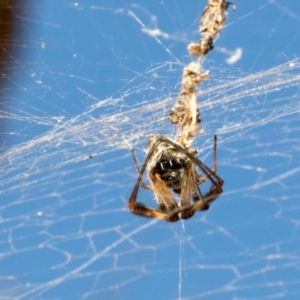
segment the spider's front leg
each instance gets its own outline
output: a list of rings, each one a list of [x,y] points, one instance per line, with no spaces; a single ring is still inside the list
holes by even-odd
[[[218,196],[223,192],[222,188],[224,181],[216,174],[217,168],[217,137],[215,134],[214,138],[213,157],[213,168],[211,169],[207,166],[201,161],[197,158],[194,159],[194,163],[201,169],[204,174],[202,177],[198,174],[195,168],[192,168],[189,174],[192,195],[194,203],[187,208],[188,213],[193,214],[197,211],[202,210],[208,210],[210,203],[217,199]],[[211,182],[211,186],[208,192],[204,195],[203,195],[199,186],[208,180]]]
[[[157,176],[152,177],[151,178],[149,174],[150,181],[153,180],[154,192],[158,200],[160,210],[156,210],[145,205],[143,203],[137,202],[137,197],[139,188],[141,185],[142,178],[140,173],[138,180],[127,203],[129,208],[132,213],[140,216],[159,219],[167,221],[172,222],[178,221],[179,217],[178,214],[169,214],[166,212],[170,211],[170,204],[165,203],[172,203],[174,200],[168,190],[168,194],[161,191],[161,187],[157,189],[157,180],[153,177]],[[175,203],[176,207],[178,205]],[[165,190],[163,185],[164,192]],[[171,201],[170,196],[172,199]]]
[[[213,157],[213,168],[211,169],[205,164],[197,158],[193,158],[196,165],[200,168],[205,175],[205,176],[199,178],[198,181],[198,185],[202,184],[208,180],[210,180],[213,185],[217,187],[219,193],[223,193],[221,188],[224,183],[224,181],[216,174],[217,170],[217,135],[215,135],[214,138]]]
[[[135,167],[137,172],[138,176],[142,173],[141,172],[139,168],[137,159],[135,154],[133,148],[131,148],[131,152],[134,164]],[[153,191],[152,187],[146,184],[145,184],[141,179],[140,184],[141,187],[150,191],[153,192]]]
[[[190,209],[191,207],[191,197],[194,184],[194,166],[190,161],[187,166],[184,169],[181,185],[180,200],[180,218],[183,219],[187,219],[191,218],[194,214],[194,212]]]
[[[224,181],[222,179],[222,182],[212,186],[208,192],[207,192],[202,200],[197,202],[191,207],[191,211],[194,212],[201,210],[208,210],[209,208],[210,203],[216,200],[222,192],[223,192],[222,187]]]

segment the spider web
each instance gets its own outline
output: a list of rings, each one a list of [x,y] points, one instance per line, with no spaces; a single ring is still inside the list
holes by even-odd
[[[299,173],[300,99],[299,21],[296,1],[240,1],[235,12],[229,7],[227,21],[214,49],[202,63],[202,69],[210,71],[211,77],[199,87],[199,97],[202,132],[192,145],[199,151],[199,156],[209,167],[212,163],[213,134],[218,134],[218,173],[225,181],[224,192],[208,211],[198,213],[188,221],[172,223],[137,217],[128,212],[126,201],[137,178],[128,145],[133,146],[141,164],[144,158],[149,136],[158,133],[173,138],[176,130],[166,119],[179,91],[183,67],[193,59],[186,52],[186,44],[199,38],[197,30],[199,18],[206,2],[162,1],[158,3],[139,1],[134,4],[124,0],[116,6],[110,1],[94,1],[72,2],[54,0],[42,3],[31,3],[29,7],[13,6],[11,10],[23,33],[14,40],[3,40],[2,49],[10,57],[2,63],[2,76],[8,83],[1,91],[2,110],[1,117],[5,127],[1,134],[0,243],[0,299],[154,299],[300,299]],[[139,199],[155,207],[154,196],[147,191],[140,191]]]

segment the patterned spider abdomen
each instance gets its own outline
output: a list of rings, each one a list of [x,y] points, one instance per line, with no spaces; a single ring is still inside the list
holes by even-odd
[[[158,174],[161,180],[162,180],[166,183],[167,187],[173,189],[176,193],[176,191],[180,191],[182,180],[183,172],[189,161],[189,160],[184,154],[179,152],[176,148],[164,142],[162,142],[158,145],[157,149],[148,165],[148,172],[152,174]],[[155,141],[156,136],[154,136],[149,139],[151,140],[150,144],[151,146],[154,139]]]

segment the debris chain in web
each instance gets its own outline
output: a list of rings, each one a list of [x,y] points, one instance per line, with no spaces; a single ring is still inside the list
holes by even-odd
[[[211,170],[203,164],[202,168],[199,166],[204,174],[202,179],[193,166],[188,167],[182,163],[185,159],[180,160],[177,156],[177,151],[172,145],[172,143],[160,136],[151,136],[149,140],[148,153],[143,165],[140,170],[132,148],[132,152],[135,166],[138,172],[138,178],[127,204],[131,212],[138,215],[162,219],[173,222],[178,220],[179,218],[188,219],[198,210],[208,209],[207,201],[213,201],[222,191],[222,186],[224,182],[216,173],[216,135],[214,146],[214,169]],[[197,98],[197,85],[205,80],[209,77],[209,72],[202,73],[199,62],[192,62],[184,68],[182,78],[180,94],[171,110],[169,117],[169,121],[173,124],[177,125],[177,134],[175,140],[186,151],[196,157],[198,152],[191,145],[195,136],[199,133],[198,127],[201,121]],[[219,0],[218,2],[209,0],[201,19],[201,26],[200,31],[204,33],[204,40],[209,36],[211,40],[221,29],[225,20],[226,13],[229,3],[223,0]],[[140,186],[151,191],[155,194],[160,211],[158,211],[144,205],[136,201],[138,192]],[[191,208],[189,186],[190,184],[193,186],[194,192],[198,190],[198,196],[193,195],[194,202],[197,202],[201,206],[193,207],[193,211],[189,210],[174,213],[175,208],[181,209],[183,205],[187,205]],[[207,194],[209,199],[204,198],[197,186],[206,181],[208,177],[213,185]],[[143,172],[148,167],[148,176],[152,187],[145,185],[142,181]],[[172,189],[176,194],[180,194],[180,203],[176,204],[169,190]],[[207,54],[208,46],[212,49],[212,42],[204,49],[206,50],[201,52],[201,56]],[[164,163],[167,159],[169,167],[164,168]],[[171,211],[172,215],[164,214],[167,210]],[[177,164],[177,172],[174,168],[173,163]],[[193,178],[189,184],[189,176]],[[189,168],[193,172],[189,175]],[[178,181],[175,186],[174,181]],[[203,44],[200,40],[199,45]],[[202,197],[203,201],[197,201],[201,199]]]
[[[214,43],[213,39],[218,35],[224,24],[226,19],[227,12],[228,6],[229,8],[230,4],[235,11],[236,7],[233,3],[222,0],[208,0],[208,3],[204,10],[199,23],[200,23],[199,31],[202,37],[198,43],[190,43],[188,46],[188,50],[190,54],[199,57],[205,55],[214,48]]]
[[[201,121],[200,116],[200,112],[198,108],[197,93],[197,85],[201,83],[209,77],[209,71],[202,73],[198,62],[192,62],[183,69],[182,82],[180,94],[173,108],[170,113],[169,119],[172,124],[176,124],[178,129],[176,139],[177,142],[186,147],[190,146],[194,138],[199,132],[198,127]],[[224,0],[208,0],[207,6],[205,8],[200,20],[200,26],[199,30],[203,37],[198,43],[189,43],[188,50],[191,55],[202,57],[213,49],[213,38],[219,33],[223,26],[226,19],[227,10],[230,4],[235,10],[235,6],[231,3]]]

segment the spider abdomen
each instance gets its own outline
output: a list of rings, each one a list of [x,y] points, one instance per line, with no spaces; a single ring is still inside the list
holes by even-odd
[[[150,172],[153,174],[158,174],[161,179],[162,180],[166,183],[167,187],[173,189],[180,189],[181,185],[184,168],[186,167],[188,163],[188,159],[186,158],[178,157],[174,156],[173,158],[169,159],[164,158],[158,161],[157,161],[156,165],[152,168]]]

